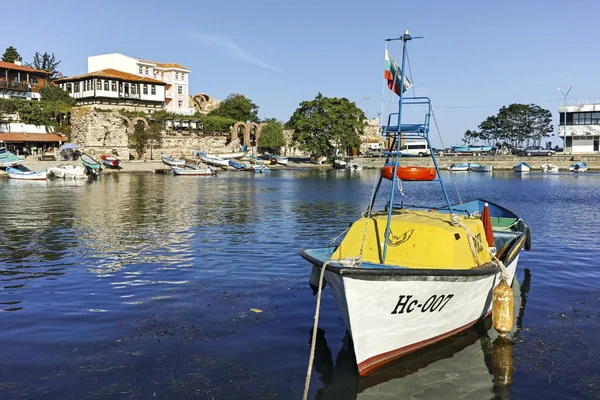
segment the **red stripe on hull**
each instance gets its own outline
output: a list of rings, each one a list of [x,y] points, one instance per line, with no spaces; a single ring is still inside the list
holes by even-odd
[[[486,315],[463,326],[435,337],[394,350],[372,357],[358,364],[359,376],[367,376],[376,370],[389,362],[427,346],[438,342],[456,334],[469,328],[482,319],[486,318],[491,312],[490,310]]]

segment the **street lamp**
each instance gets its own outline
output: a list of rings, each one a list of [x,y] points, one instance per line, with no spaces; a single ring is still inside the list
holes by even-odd
[[[569,93],[573,87],[573,85],[571,85],[565,95],[559,87],[558,90],[563,96],[564,98],[563,104],[564,110],[564,115],[563,124],[564,128],[563,135],[563,153],[566,154],[566,148],[567,150],[566,141],[566,108],[567,104],[566,103],[566,99]]]

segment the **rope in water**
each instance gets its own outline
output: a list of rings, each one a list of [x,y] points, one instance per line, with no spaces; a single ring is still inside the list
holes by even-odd
[[[310,352],[308,368],[305,384],[303,399],[307,400],[311,377],[315,351],[316,346],[316,342],[318,322],[320,311],[320,306],[322,291],[322,284],[326,268],[330,261],[331,260],[327,260],[322,266],[319,281],[316,309],[312,334],[311,348]]]

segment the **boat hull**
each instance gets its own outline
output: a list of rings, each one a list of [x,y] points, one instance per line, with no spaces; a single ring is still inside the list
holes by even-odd
[[[464,163],[462,164],[453,164],[448,167],[448,170],[455,172],[466,171],[468,171],[470,166],[468,163]]]
[[[191,176],[209,176],[216,175],[215,171],[211,167],[205,168],[194,168],[188,167],[184,168],[176,166],[171,166],[174,175]]]
[[[391,275],[386,273],[376,274],[341,274],[328,268],[325,272],[325,279],[330,286],[348,329],[352,335],[359,374],[364,377],[388,362],[440,341],[467,329],[490,313],[493,288],[500,282],[500,269],[493,269],[487,274],[472,274],[468,270],[450,274],[438,274],[430,272]],[[518,254],[507,266],[510,284],[514,276],[518,261]]]
[[[41,171],[22,171],[8,167],[7,171],[9,178],[23,180],[47,180],[47,170]]]
[[[516,172],[524,173],[526,172],[530,172],[530,167],[528,164],[524,163],[519,163],[513,167],[513,170]]]
[[[471,171],[476,172],[492,172],[493,170],[493,166],[491,165],[471,165]]]

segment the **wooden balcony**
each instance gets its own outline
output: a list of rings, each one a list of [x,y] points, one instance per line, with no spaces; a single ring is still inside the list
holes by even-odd
[[[23,91],[25,92],[30,91],[30,85],[29,85],[25,83],[20,83],[11,81],[3,80],[0,79],[0,89],[5,89],[19,91]]]

